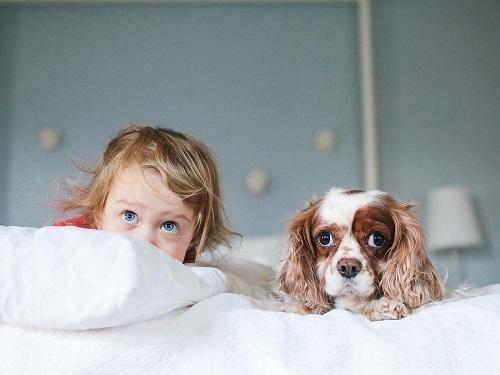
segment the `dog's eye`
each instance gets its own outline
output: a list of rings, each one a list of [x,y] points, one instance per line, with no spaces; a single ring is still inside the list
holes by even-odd
[[[378,248],[382,246],[385,242],[385,238],[383,234],[379,232],[375,232],[371,234],[368,239],[368,245],[371,247]]]
[[[333,236],[328,232],[324,231],[319,234],[317,240],[319,244],[323,247],[330,247],[332,244],[333,246]]]

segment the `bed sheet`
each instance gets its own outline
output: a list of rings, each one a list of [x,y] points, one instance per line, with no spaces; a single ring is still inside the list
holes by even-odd
[[[76,332],[33,329],[0,324],[0,345],[1,351],[0,374],[215,374],[317,374],[321,373],[372,374],[400,373],[405,374],[500,374],[500,285],[493,285],[478,296],[430,306],[399,321],[370,322],[361,316],[342,310],[334,310],[324,315],[302,315],[264,310],[262,302],[244,295],[225,293],[214,296],[187,308],[181,308],[159,318],[122,327]]]

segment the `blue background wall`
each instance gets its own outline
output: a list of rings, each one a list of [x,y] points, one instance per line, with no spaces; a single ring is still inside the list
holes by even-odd
[[[331,186],[362,187],[361,133],[360,128],[356,5],[348,3],[268,5],[270,4],[71,6],[0,6],[0,198],[0,222],[4,224],[38,226],[46,224],[55,216],[49,205],[57,194],[57,183],[66,177],[77,178],[71,159],[91,166],[111,136],[125,123],[140,122],[171,127],[194,134],[212,146],[219,163],[227,209],[234,229],[251,236],[285,231],[286,220],[314,194],[319,194]],[[418,1],[374,0],[374,13],[381,189],[391,192],[396,198],[425,202],[427,192],[434,186],[459,183],[468,187],[475,198],[486,242],[480,251],[465,251],[462,263],[464,275],[477,284],[497,282],[500,263],[500,235],[495,229],[500,226],[500,120],[500,26],[500,3],[496,1]],[[244,179],[250,168],[265,168],[273,180],[268,193],[256,197],[246,193]],[[54,127],[65,135],[61,149],[50,154],[40,150],[36,133],[43,127]],[[312,138],[317,129],[332,128],[338,137],[336,152],[322,155],[313,148]],[[442,270],[446,265],[445,257],[435,255]]]
[[[6,209],[9,224],[42,225],[51,219],[45,207],[50,200],[48,185],[62,176],[75,174],[70,158],[92,164],[119,127],[131,122],[159,124],[190,132],[204,140],[214,149],[220,165],[228,211],[237,230],[252,234],[273,233],[282,229],[285,221],[313,192],[320,192],[333,184],[359,186],[361,182],[360,132],[358,106],[356,8],[351,4],[316,6],[193,5],[25,7],[9,8],[4,16],[10,24],[15,51],[11,69],[14,73],[10,115],[12,167],[9,172],[7,189],[9,197]],[[272,177],[272,187],[268,194],[256,198],[246,193],[243,179],[251,168],[264,168]],[[337,153],[325,156],[315,151],[312,142],[314,131],[326,127],[335,128],[342,144]],[[60,129],[65,136],[64,148],[55,153],[44,154],[37,145],[36,131],[46,126]]]
[[[477,283],[499,282],[500,250],[500,118],[500,1],[408,1],[374,0],[376,61],[378,86],[381,188],[391,192],[400,198],[409,197],[423,204],[421,212],[424,217],[426,195],[432,187],[449,184],[459,184],[469,188],[476,204],[484,242],[480,249],[463,249],[461,263],[462,275]],[[448,265],[445,254],[435,256],[442,270]]]

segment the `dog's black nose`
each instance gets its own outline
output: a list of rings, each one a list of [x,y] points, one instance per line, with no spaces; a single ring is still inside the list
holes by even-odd
[[[337,265],[337,269],[342,276],[349,279],[354,277],[360,272],[362,267],[361,262],[353,258],[343,258],[338,261]]]

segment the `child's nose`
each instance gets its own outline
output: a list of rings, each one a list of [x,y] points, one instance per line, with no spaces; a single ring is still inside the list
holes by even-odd
[[[137,228],[136,227],[136,231],[134,231],[133,235],[138,238],[148,242],[156,246],[157,246],[156,237],[156,230],[147,226],[141,226]]]

